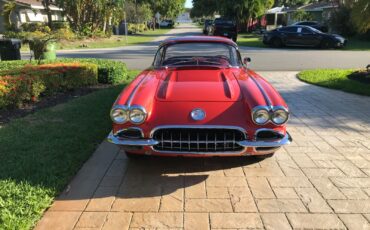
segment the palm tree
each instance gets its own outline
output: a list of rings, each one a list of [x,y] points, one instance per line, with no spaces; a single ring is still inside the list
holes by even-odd
[[[12,22],[11,17],[17,6],[15,1],[14,0],[10,0],[3,5],[2,14],[7,20],[5,22],[7,28],[10,29],[12,26]]]

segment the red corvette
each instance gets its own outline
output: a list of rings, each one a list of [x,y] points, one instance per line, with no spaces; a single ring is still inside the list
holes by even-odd
[[[291,142],[291,138],[285,129],[289,116],[288,106],[280,95],[267,81],[247,67],[248,57],[242,62],[237,45],[232,41],[226,38],[216,37],[201,37],[193,36],[169,39],[161,44],[155,56],[152,67],[139,74],[121,93],[114,104],[110,114],[113,122],[113,129],[108,138],[109,141],[122,147],[128,156],[147,155],[182,156],[241,156],[248,155],[271,156],[278,148]]]

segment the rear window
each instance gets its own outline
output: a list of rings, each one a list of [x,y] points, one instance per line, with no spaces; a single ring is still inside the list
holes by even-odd
[[[234,21],[232,20],[221,19],[217,20],[216,18],[215,23],[217,25],[234,25]]]

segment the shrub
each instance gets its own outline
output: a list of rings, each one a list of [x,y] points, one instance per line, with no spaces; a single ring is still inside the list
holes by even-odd
[[[77,60],[78,61],[82,63],[89,63],[96,64],[98,67],[98,82],[104,84],[113,84],[113,85],[121,83],[127,80],[127,68],[124,62],[114,61],[106,59],[96,59],[90,58],[82,59],[84,58],[79,59],[61,58],[63,59],[59,59],[59,61],[66,62],[72,62]]]
[[[57,92],[98,84],[98,72],[97,65],[90,63],[81,63],[75,62],[73,63],[59,63],[36,65],[27,65],[22,68],[3,71],[0,74],[0,108],[11,106],[19,106],[26,102],[32,101],[33,102],[38,100],[41,95],[47,95],[54,94]]]
[[[61,58],[56,60],[43,60],[40,64],[51,64],[56,62],[63,63],[71,63],[75,62],[84,63],[89,63],[94,64],[98,66],[98,82],[104,84],[118,84],[123,82],[127,80],[128,75],[127,70],[125,63],[118,61],[114,61],[106,59],[80,58],[82,59],[65,58]],[[28,64],[33,65],[37,65],[37,61],[17,60],[19,61],[6,61],[0,62],[0,75],[2,71],[12,69],[18,69]]]

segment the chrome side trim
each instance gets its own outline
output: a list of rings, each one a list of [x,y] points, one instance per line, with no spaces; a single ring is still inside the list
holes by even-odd
[[[282,139],[275,141],[249,141],[247,140],[238,142],[239,145],[246,147],[279,147],[281,146],[290,144],[292,139],[288,133],[286,133],[286,134]]]
[[[127,107],[130,107],[133,99],[139,87],[142,83],[146,77],[147,75],[146,73],[146,75],[142,77],[142,78],[139,82],[134,88],[131,93],[126,103]]]
[[[233,126],[215,125],[165,125],[163,126],[158,126],[153,129],[152,130],[150,133],[150,138],[154,137],[153,136],[154,132],[160,129],[173,129],[177,128],[200,129],[232,129],[241,131],[244,135],[245,139],[247,139],[247,137],[246,130],[238,126]]]
[[[121,139],[113,135],[113,132],[111,132],[107,138],[108,142],[118,145],[131,146],[152,146],[158,144],[159,142],[152,139]]]
[[[264,98],[266,103],[268,107],[272,108],[272,104],[271,101],[266,92],[261,85],[254,77],[255,76],[250,76],[251,78],[252,79],[259,89]]]

